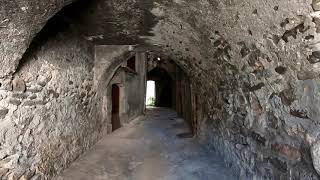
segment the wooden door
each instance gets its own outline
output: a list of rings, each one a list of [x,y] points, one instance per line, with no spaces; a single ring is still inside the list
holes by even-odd
[[[114,131],[120,128],[121,127],[120,116],[119,118],[120,110],[120,89],[118,85],[114,84],[112,86],[112,131]]]

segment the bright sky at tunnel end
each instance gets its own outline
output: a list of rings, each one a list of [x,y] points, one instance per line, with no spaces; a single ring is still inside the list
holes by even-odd
[[[147,81],[147,89],[146,100],[146,104],[147,106],[154,105],[155,97],[155,81]]]

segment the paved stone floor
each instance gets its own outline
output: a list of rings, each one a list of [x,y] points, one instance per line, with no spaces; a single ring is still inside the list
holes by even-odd
[[[177,118],[175,112],[171,110],[162,108],[155,108],[147,110],[147,115],[139,120],[135,120],[127,126],[120,129],[104,138],[99,142],[89,151],[83,155],[58,177],[57,180],[232,180],[237,178],[231,176],[230,170],[224,167],[223,162],[220,158],[211,152],[207,152],[204,147],[198,144],[195,139],[178,137],[177,135],[188,132],[188,128],[182,119]]]

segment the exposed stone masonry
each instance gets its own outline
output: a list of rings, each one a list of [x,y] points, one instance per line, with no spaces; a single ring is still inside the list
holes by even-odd
[[[0,177],[4,178],[15,179],[21,178],[29,179],[32,177],[36,179],[42,175],[51,176],[65,168],[67,164],[71,162],[92,145],[99,139],[102,129],[100,115],[97,111],[99,101],[96,95],[96,89],[93,89],[93,74],[91,73],[93,61],[93,55],[87,42],[81,40],[70,34],[58,34],[60,35],[49,41],[30,54],[21,68],[15,74],[13,80],[7,80],[1,81],[1,95],[0,102],[1,106],[0,115],[1,119],[0,140],[1,147],[0,152]]]
[[[237,2],[221,1],[205,1],[190,3],[185,3],[181,1],[169,8],[159,5],[162,12],[163,18],[154,29],[156,36],[151,38],[156,42],[161,41],[166,47],[164,51],[179,60],[179,63],[193,78],[197,93],[201,98],[200,104],[204,105],[203,112],[207,118],[203,119],[200,133],[200,137],[205,144],[212,144],[208,147],[217,151],[226,156],[226,162],[244,179],[319,179],[313,168],[312,159],[310,155],[310,149],[318,139],[319,119],[317,78],[319,74],[317,62],[317,27],[315,23],[318,15],[312,9],[311,3],[296,1],[287,2],[269,1],[265,3],[248,1]]]
[[[98,140],[104,130],[100,115],[96,108],[102,100],[98,97],[92,71],[93,59],[88,41],[101,44],[107,44],[127,34],[126,44],[135,44],[143,39],[150,44],[159,45],[162,54],[174,60],[189,76],[192,84],[192,97],[198,101],[193,103],[197,110],[195,116],[199,122],[198,138],[211,149],[221,153],[225,158],[225,162],[243,179],[319,179],[319,123],[320,119],[319,78],[319,33],[320,17],[318,0],[266,1],[256,1],[204,0],[187,2],[182,0],[145,2],[140,0],[133,3],[119,2],[127,6],[120,6],[112,1],[100,1],[90,16],[72,24],[80,31],[75,37],[71,30],[50,40],[26,59],[21,58],[30,43],[45,22],[70,1],[43,1],[38,5],[36,1],[1,1],[0,18],[0,59],[3,65],[0,69],[0,82],[0,125],[0,176],[28,177],[37,176],[50,177],[63,169],[74,159]],[[128,22],[121,24],[123,32],[115,27],[105,30],[105,23],[100,26],[90,26],[89,30],[85,28],[89,24],[99,25],[104,19],[100,13],[113,6],[117,6],[117,12],[111,11],[107,19],[114,16],[115,22]],[[142,30],[137,27],[133,28],[129,22],[133,22],[138,26],[148,26]],[[95,23],[96,16],[100,17]]]

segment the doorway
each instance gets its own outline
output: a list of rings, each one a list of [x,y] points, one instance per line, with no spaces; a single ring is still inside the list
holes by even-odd
[[[148,82],[152,80],[155,84],[155,99],[154,106],[159,107],[165,107],[172,108],[173,106],[173,100],[172,95],[174,91],[173,86],[174,82],[171,77],[165,69],[161,67],[157,67],[152,70],[148,72],[147,76]]]
[[[149,106],[155,106],[155,98],[156,100],[155,95],[155,81],[149,80],[151,81],[147,81],[146,100],[146,105]]]
[[[121,127],[120,116],[119,117],[120,111],[120,89],[118,85],[117,84],[113,84],[112,87],[112,118],[112,131],[114,131],[120,128]]]

